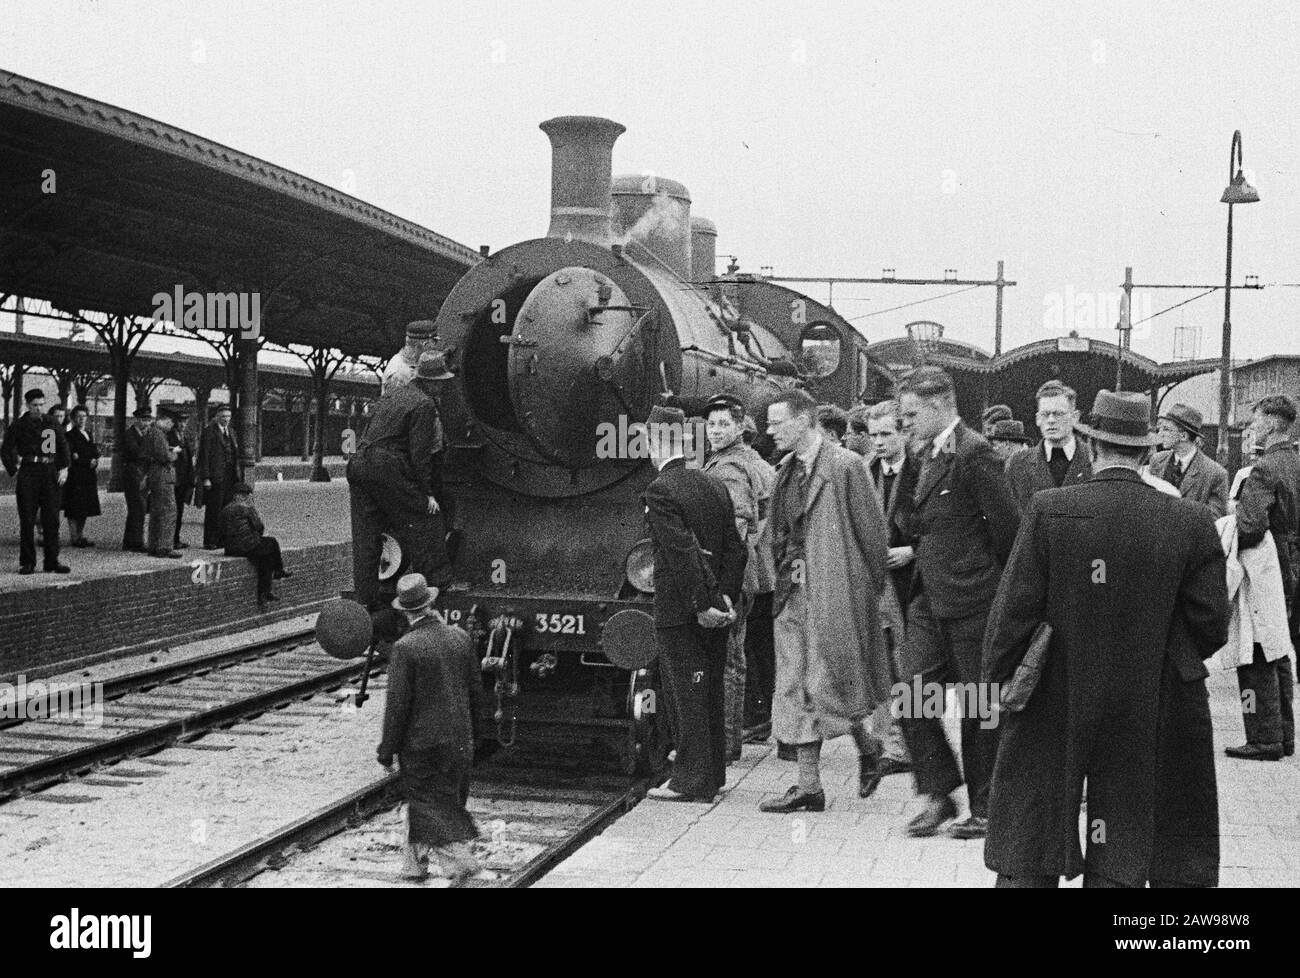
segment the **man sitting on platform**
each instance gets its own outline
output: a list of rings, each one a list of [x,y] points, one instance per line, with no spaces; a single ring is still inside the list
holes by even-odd
[[[232,486],[234,500],[221,511],[221,525],[226,555],[247,557],[254,565],[257,571],[259,608],[265,610],[266,602],[279,599],[271,590],[273,580],[293,576],[284,568],[278,539],[264,535],[264,523],[251,502],[252,487],[241,481]]]

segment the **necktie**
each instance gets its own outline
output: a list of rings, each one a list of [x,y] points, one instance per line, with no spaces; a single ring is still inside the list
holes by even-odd
[[[1062,447],[1053,447],[1048,462],[1048,467],[1056,487],[1060,487],[1063,483],[1069,466],[1069,461]]]
[[[1166,476],[1171,485],[1180,489],[1185,473],[1184,466],[1174,457],[1172,465],[1167,467]]]
[[[885,510],[888,511],[892,500],[892,494],[896,479],[896,473],[891,471],[885,471],[882,466],[883,479],[883,483],[881,495],[882,503]]]

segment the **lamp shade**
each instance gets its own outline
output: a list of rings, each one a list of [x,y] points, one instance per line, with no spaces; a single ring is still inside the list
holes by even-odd
[[[1236,175],[1225,190],[1221,198],[1221,203],[1232,204],[1244,204],[1258,202],[1260,198],[1256,190],[1246,179],[1243,171],[1238,169]]]

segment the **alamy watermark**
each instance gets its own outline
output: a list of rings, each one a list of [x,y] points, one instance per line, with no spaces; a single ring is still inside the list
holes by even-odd
[[[154,322],[171,322],[186,329],[238,332],[243,340],[254,340],[260,336],[260,292],[188,292],[179,283],[171,293],[159,292],[152,295],[153,309],[152,318]]]
[[[16,683],[0,683],[0,721],[57,719],[90,727],[100,727],[103,723],[103,683],[67,683],[54,680],[34,680],[30,682],[20,673]]]
[[[971,682],[959,682],[947,684],[935,682],[923,682],[918,674],[909,682],[896,682],[891,689],[891,715],[896,719],[943,719],[948,701],[948,691],[953,690],[958,711],[962,717],[979,720],[981,729],[991,729],[998,726],[1001,711],[1000,706],[1001,687],[999,683]]]
[[[597,426],[596,458],[601,459],[651,459],[652,453],[662,458],[683,457],[696,467],[702,467],[707,446],[704,423],[652,422],[629,421],[627,415],[619,415],[618,423],[602,422]]]

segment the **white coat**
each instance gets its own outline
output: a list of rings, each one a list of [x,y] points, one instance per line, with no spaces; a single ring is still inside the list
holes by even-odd
[[[1265,660],[1271,662],[1295,653],[1290,639],[1285,598],[1276,546],[1271,533],[1266,533],[1260,545],[1239,551],[1235,515],[1227,515],[1215,521],[1226,557],[1226,582],[1232,609],[1228,643],[1215,654],[1214,661],[1222,669],[1232,669],[1252,663],[1254,644],[1262,646]]]

